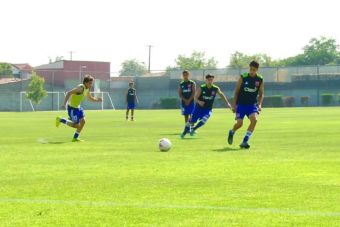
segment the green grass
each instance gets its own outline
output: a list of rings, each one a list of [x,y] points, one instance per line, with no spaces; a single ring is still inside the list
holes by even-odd
[[[234,146],[227,146],[226,133],[233,123],[233,115],[225,110],[216,110],[206,126],[200,129],[196,138],[180,140],[178,134],[183,130],[183,120],[178,110],[156,111],[137,111],[137,122],[124,122],[124,111],[86,111],[87,123],[81,137],[87,141],[83,143],[70,143],[74,130],[61,125],[57,130],[54,126],[54,117],[64,113],[48,112],[26,113],[0,113],[0,226],[190,226],[340,226],[340,108],[284,108],[282,109],[265,109],[261,115],[258,126],[250,141],[251,151],[239,150],[238,145],[241,141],[246,129],[244,128],[236,134]],[[168,138],[174,143],[170,152],[158,152],[158,140],[164,137]]]

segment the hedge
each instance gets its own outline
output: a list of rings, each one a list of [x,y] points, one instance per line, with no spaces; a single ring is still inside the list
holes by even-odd
[[[321,99],[322,105],[326,105],[324,106],[331,105],[333,103],[334,99],[334,94],[329,93],[327,94],[321,94]]]
[[[160,108],[165,109],[175,109],[179,108],[179,101],[178,97],[164,97],[160,98]]]
[[[283,100],[282,95],[275,95],[273,96],[265,96],[263,102],[263,106],[266,107],[282,107],[283,105]]]

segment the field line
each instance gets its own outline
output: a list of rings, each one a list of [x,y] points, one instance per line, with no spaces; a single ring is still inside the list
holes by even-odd
[[[84,206],[107,207],[124,207],[150,209],[155,209],[153,208],[162,209],[187,209],[208,210],[238,212],[262,213],[279,214],[310,216],[338,217],[340,217],[340,212],[328,212],[318,211],[296,210],[276,208],[246,208],[232,207],[220,206],[198,205],[184,205],[144,204],[119,203],[108,201],[86,201],[64,200],[56,200],[40,199],[6,198],[0,198],[0,203],[14,203],[39,204],[43,204],[72,205],[70,206],[79,205]]]

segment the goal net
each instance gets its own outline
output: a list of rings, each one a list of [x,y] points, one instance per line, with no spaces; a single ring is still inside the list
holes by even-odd
[[[27,111],[57,111],[61,110],[61,106],[63,103],[66,93],[64,92],[47,91],[47,96],[42,100],[40,104],[36,105],[33,104],[27,97],[27,92],[22,91],[21,93],[20,91],[20,99],[19,103],[20,107],[20,112]],[[109,109],[115,109],[115,107],[109,92],[94,91],[96,92],[91,92],[91,94],[95,97],[101,97],[102,101],[99,103],[91,103],[87,101],[84,102],[83,105],[86,109],[102,110]]]

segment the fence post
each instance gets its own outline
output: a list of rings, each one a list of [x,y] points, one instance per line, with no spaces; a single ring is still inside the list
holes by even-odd
[[[317,88],[317,105],[320,106],[320,72],[319,65],[317,65],[317,81],[318,81],[317,85],[318,83]]]

